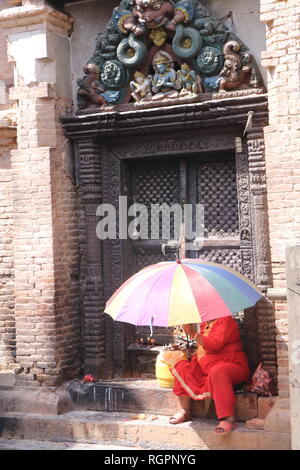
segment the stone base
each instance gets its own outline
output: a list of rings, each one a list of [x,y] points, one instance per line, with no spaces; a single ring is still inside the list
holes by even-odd
[[[10,413],[2,414],[0,418],[0,438],[5,439],[18,439],[61,442],[92,443],[98,443],[117,446],[121,445],[139,447],[154,450],[290,450],[290,433],[256,431],[248,430],[244,424],[240,424],[237,430],[227,436],[218,436],[212,433],[218,421],[197,419],[176,426],[169,424],[169,417],[148,415],[142,417],[145,419],[137,419],[137,414],[82,411],[75,411],[59,416],[51,416]]]
[[[279,399],[279,397],[259,397],[258,400],[258,418],[263,419],[267,418],[266,417],[270,412],[275,404]]]
[[[44,414],[57,415],[67,412],[74,408],[69,395],[66,391],[62,390],[40,388],[38,389],[27,389],[18,388],[13,390],[0,390],[0,412],[40,413]]]
[[[246,428],[252,430],[263,430],[264,428],[264,419],[254,418],[252,419],[247,421],[246,424]]]
[[[15,385],[16,380],[14,371],[8,370],[0,370],[0,390],[13,388]]]
[[[278,399],[274,406],[265,419],[264,430],[270,432],[290,432],[291,428],[290,415],[289,403],[289,399]]]
[[[76,409],[120,412],[151,413],[155,413],[161,415],[170,415],[179,410],[178,398],[173,394],[172,389],[160,388],[157,380],[138,379],[140,380],[125,380],[106,382],[100,382],[83,384],[81,381],[73,381],[65,384],[65,388],[69,392],[74,405]],[[237,395],[236,417],[238,421],[243,422],[257,417],[258,413],[258,402],[257,395],[252,393]],[[192,415],[197,418],[207,418],[216,419],[215,408],[212,399],[204,399],[206,400],[192,402]]]

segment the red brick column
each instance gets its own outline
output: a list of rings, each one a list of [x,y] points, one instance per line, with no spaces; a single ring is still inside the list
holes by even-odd
[[[14,267],[13,236],[12,186],[11,163],[10,152],[16,145],[15,113],[12,104],[8,98],[8,88],[12,85],[13,79],[13,66],[9,63],[7,53],[7,40],[0,27],[0,368],[14,367],[15,357],[15,329],[14,306]],[[0,10],[4,9],[8,4],[8,0],[0,0]]]
[[[285,251],[288,245],[300,245],[300,76],[299,72],[300,52],[300,7],[299,0],[261,0],[261,19],[266,25],[267,50],[262,53],[262,65],[268,69],[269,125],[265,127],[266,165],[268,200],[268,211],[273,278],[275,288],[286,288],[286,274]],[[278,377],[279,395],[283,397],[288,396],[289,384],[288,355],[288,329],[287,306],[285,301],[276,301],[275,306],[277,337]]]
[[[60,124],[60,116],[70,112],[72,104],[68,82],[71,86],[69,60],[69,34],[73,20],[49,7],[36,4],[12,8],[2,11],[0,21],[8,36],[10,57],[15,61],[16,75],[15,88],[11,89],[10,97],[18,103],[17,150],[12,151],[11,161],[12,173],[12,191],[14,218],[15,309],[16,324],[17,362],[21,368],[18,377],[18,384],[36,384],[55,385],[78,374],[80,365],[80,336],[78,272],[77,211],[75,184],[66,162],[67,148]]]

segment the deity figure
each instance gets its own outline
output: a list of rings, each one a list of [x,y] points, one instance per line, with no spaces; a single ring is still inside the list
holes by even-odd
[[[200,78],[195,71],[190,68],[188,64],[184,63],[183,63],[180,70],[177,73],[177,79],[181,85],[182,89],[181,90],[180,95],[193,94],[197,94],[203,91],[202,88],[201,84],[201,80]]]
[[[151,30],[162,26],[168,30],[175,31],[177,23],[186,23],[193,18],[195,5],[195,0],[181,0],[174,6],[173,1],[163,0],[133,0],[133,11],[116,8],[113,15],[114,21],[122,33],[132,32],[137,36],[144,34],[147,30]]]
[[[176,72],[171,65],[171,58],[168,57],[166,53],[164,54],[158,52],[154,57],[153,61],[153,65],[155,72],[152,83],[152,90],[155,94],[152,98],[152,100],[160,100],[166,98],[174,98],[178,97],[179,93],[178,91],[181,87],[177,80]]]
[[[250,63],[250,57],[248,53],[243,55],[239,54],[241,48],[241,44],[233,40],[226,43],[224,47],[224,66],[221,72],[220,71],[221,78],[219,82],[219,91],[226,91],[238,89],[246,86],[250,84],[251,73],[252,71],[252,67]]]
[[[151,100],[152,96],[151,89],[151,83],[150,79],[153,77],[145,77],[142,73],[138,71],[134,73],[134,81],[130,81],[130,87],[132,91],[132,97],[138,102]]]
[[[86,75],[82,81],[81,79],[78,83],[80,87],[78,94],[84,101],[88,106],[92,106],[97,107],[102,106],[109,103],[115,103],[119,97],[119,91],[109,90],[105,90],[99,81],[99,68],[97,65],[89,63],[82,69]]]

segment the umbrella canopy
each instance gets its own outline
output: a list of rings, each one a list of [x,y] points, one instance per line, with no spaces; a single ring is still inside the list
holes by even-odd
[[[242,275],[228,267],[195,259],[188,259],[180,261],[161,262],[145,268],[126,281],[107,302],[105,312],[115,320],[130,323],[136,325],[148,325],[168,327],[191,323],[200,323],[231,315],[254,305],[263,295],[254,284]]]

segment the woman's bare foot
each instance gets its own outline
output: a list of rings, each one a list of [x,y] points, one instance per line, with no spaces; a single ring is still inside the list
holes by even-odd
[[[172,424],[179,424],[190,420],[191,418],[190,414],[184,411],[177,412],[174,416],[170,417],[169,423]]]

